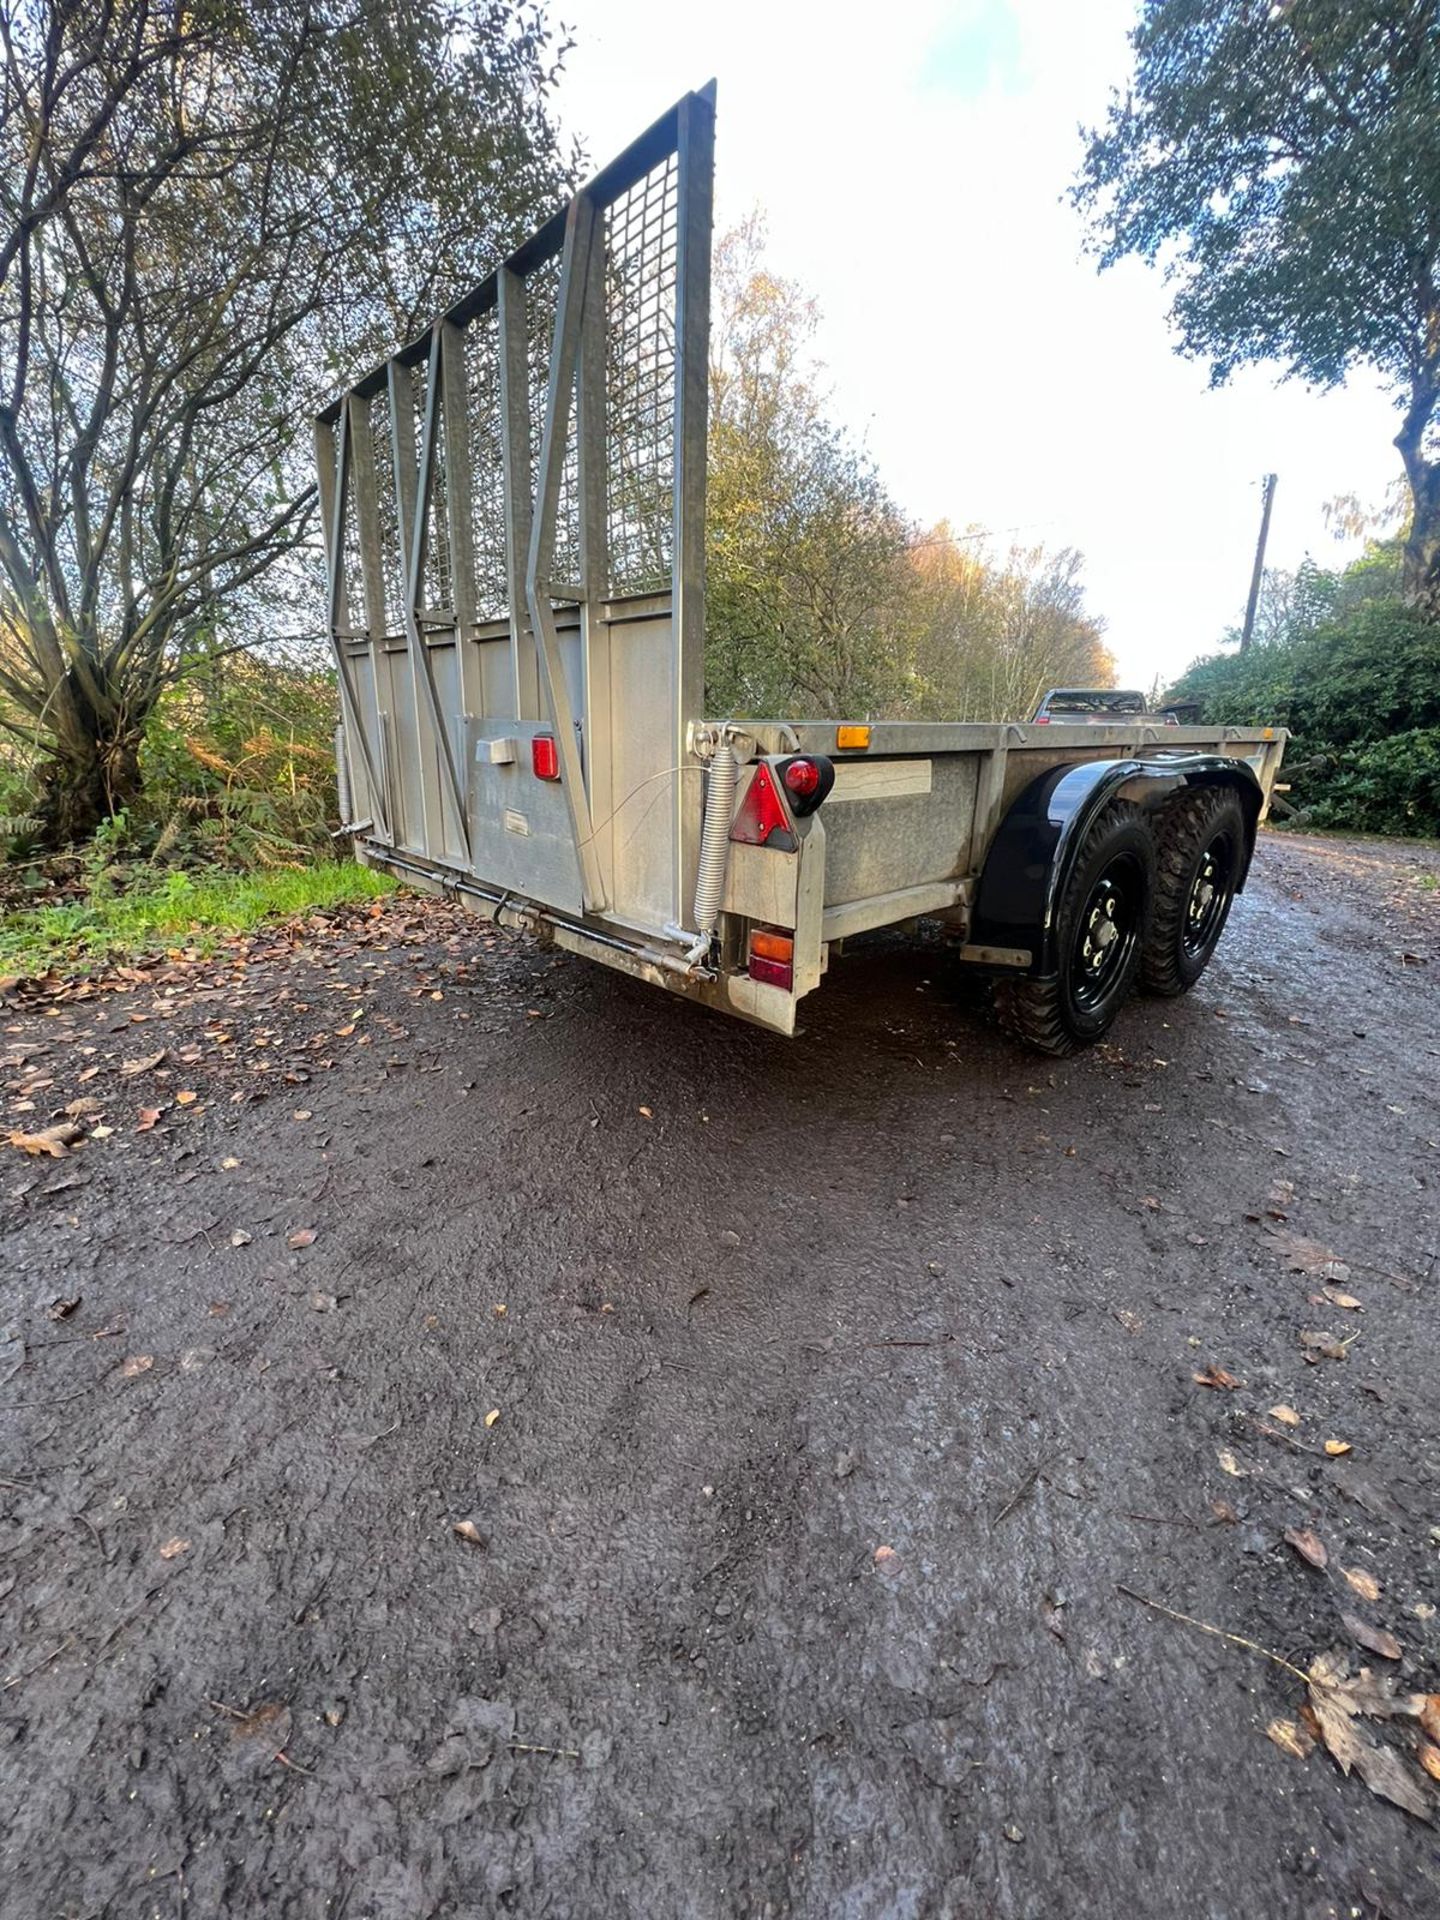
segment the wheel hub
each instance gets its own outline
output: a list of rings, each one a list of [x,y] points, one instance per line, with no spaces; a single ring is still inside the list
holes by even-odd
[[[1230,865],[1229,843],[1225,836],[1220,836],[1205,847],[1199,858],[1186,905],[1183,932],[1184,947],[1192,956],[1201,953],[1215,939],[1228,896],[1226,878]]]
[[[1126,964],[1136,937],[1134,903],[1124,868],[1111,869],[1096,882],[1083,910],[1071,966],[1072,990],[1077,1003],[1089,1010],[1103,1003]]]

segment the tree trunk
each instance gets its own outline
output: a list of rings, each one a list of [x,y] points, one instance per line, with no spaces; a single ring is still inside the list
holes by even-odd
[[[42,774],[41,816],[45,843],[58,848],[87,840],[101,823],[131,803],[140,793],[139,730],[126,729],[123,734],[108,738],[92,732],[68,732]]]
[[[1440,463],[1406,462],[1412,497],[1412,517],[1404,548],[1402,581],[1405,598],[1432,621],[1440,621]]]
[[[1405,599],[1431,621],[1440,621],[1440,460],[1427,458],[1425,448],[1435,417],[1440,411],[1440,389],[1425,382],[1417,386],[1400,432],[1394,442],[1402,457],[1411,496],[1412,513],[1403,556],[1402,589]]]

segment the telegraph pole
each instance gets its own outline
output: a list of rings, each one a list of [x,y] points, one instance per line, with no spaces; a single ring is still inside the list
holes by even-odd
[[[1239,649],[1245,651],[1251,643],[1264,567],[1264,561],[1277,478],[1273,472],[1265,476],[1262,487],[1262,512],[1251,583]]]

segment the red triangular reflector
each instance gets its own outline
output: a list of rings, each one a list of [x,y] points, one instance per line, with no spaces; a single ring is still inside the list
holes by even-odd
[[[746,794],[732,822],[729,837],[732,841],[790,851],[795,851],[796,841],[790,819],[780,799],[768,767],[762,761],[756,767]]]

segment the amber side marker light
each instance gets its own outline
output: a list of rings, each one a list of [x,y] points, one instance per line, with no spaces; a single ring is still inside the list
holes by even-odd
[[[836,739],[836,750],[861,750],[868,749],[871,743],[871,729],[869,725],[837,726]]]

